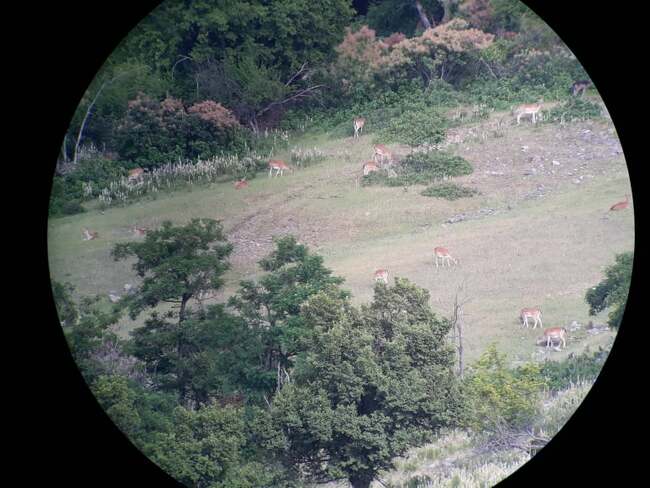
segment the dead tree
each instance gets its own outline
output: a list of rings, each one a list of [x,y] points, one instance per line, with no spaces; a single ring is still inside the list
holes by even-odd
[[[463,313],[463,308],[470,300],[466,295],[466,278],[461,285],[458,285],[455,295],[453,309],[451,319],[452,329],[454,332],[454,341],[457,347],[459,362],[459,377],[463,378],[464,372],[464,358],[463,335],[464,318]]]

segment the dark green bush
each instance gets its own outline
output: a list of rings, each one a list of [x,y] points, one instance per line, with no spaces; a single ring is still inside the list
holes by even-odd
[[[593,102],[582,98],[572,98],[548,111],[548,115],[544,120],[548,122],[561,122],[585,120],[592,118],[600,117],[602,114],[602,110],[599,104]]]
[[[404,158],[394,170],[394,174],[390,174],[388,170],[383,170],[371,173],[363,177],[362,186],[378,185],[391,186],[406,186],[418,184],[428,184],[444,178],[471,174],[473,169],[470,163],[463,158],[441,151],[431,151],[429,152],[411,153]]]
[[[479,194],[478,190],[461,186],[453,183],[445,183],[443,184],[433,185],[421,192],[421,195],[430,197],[443,198],[449,200],[456,200],[462,198],[467,198]]]
[[[592,380],[596,378],[600,372],[609,352],[608,350],[600,348],[595,352],[586,351],[582,354],[570,357],[562,361],[556,361],[548,360],[543,363],[541,367],[540,374],[545,380],[547,387],[553,391],[560,391],[581,380]]]

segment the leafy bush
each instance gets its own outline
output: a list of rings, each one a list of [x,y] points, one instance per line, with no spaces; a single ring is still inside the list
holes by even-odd
[[[442,142],[445,137],[445,129],[448,124],[445,118],[438,110],[424,104],[419,110],[407,110],[396,116],[389,118],[385,126],[376,132],[375,142],[380,143],[402,143],[413,147],[424,144],[437,144]]]
[[[583,120],[602,116],[602,109],[598,104],[588,100],[580,98],[572,98],[548,111],[548,115],[545,119],[550,122],[559,122]]]
[[[464,187],[453,183],[446,183],[444,184],[433,185],[421,192],[421,195],[430,197],[443,198],[449,200],[454,200],[471,197],[479,193],[476,189]]]
[[[540,374],[544,379],[547,386],[551,391],[559,391],[568,388],[573,384],[586,380],[593,380],[598,376],[607,357],[609,351],[605,349],[599,348],[599,350],[593,353],[586,351],[584,353],[570,357],[562,361],[556,361],[548,360],[543,363],[540,370]]]
[[[460,176],[470,174],[473,170],[471,164],[463,158],[441,151],[410,153],[401,161],[394,175],[385,170],[373,172],[363,177],[362,186],[380,185],[389,186],[407,186],[417,184],[429,184],[434,181],[449,177]]]
[[[512,429],[519,429],[524,428],[532,424],[539,410],[539,402],[543,380],[540,375],[539,365],[528,364],[515,370],[507,368],[505,355],[499,353],[494,345],[491,345],[472,368],[465,380],[464,384],[468,402],[468,412],[467,425],[477,432],[497,433],[505,426]]]
[[[585,298],[590,307],[589,314],[594,315],[607,308],[611,308],[608,323],[611,327],[619,327],[622,320],[631,281],[633,258],[633,252],[626,252],[616,256],[616,262],[605,270],[606,278],[596,286],[587,291]]]

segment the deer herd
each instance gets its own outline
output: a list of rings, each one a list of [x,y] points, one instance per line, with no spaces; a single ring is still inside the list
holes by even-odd
[[[384,145],[376,143],[373,147],[373,159],[363,164],[362,171],[364,177],[385,167],[392,165],[395,159],[392,151]],[[566,349],[566,342],[567,330],[562,327],[552,327],[543,330],[542,344],[545,344],[547,349],[556,342]],[[516,122],[519,126],[522,117],[529,115],[533,124],[537,122],[542,106],[541,101],[537,103],[520,105],[515,108],[512,113],[516,118]],[[433,249],[433,262],[437,269],[459,264],[458,259],[452,256],[447,248],[439,246]],[[530,328],[529,320],[532,320],[532,330],[536,329],[539,323],[540,330],[543,327],[540,308],[522,308],[519,317],[523,328]],[[269,177],[282,177],[285,171],[294,172],[292,168],[284,161],[277,159],[273,159],[268,162]],[[570,90],[573,96],[583,95],[591,83],[586,80],[575,81]],[[359,138],[367,120],[363,117],[357,117],[353,119],[354,139]],[[389,271],[385,269],[377,269],[374,274],[374,283],[388,284]],[[137,182],[144,173],[144,168],[136,168],[129,171],[127,178],[129,182]],[[619,211],[629,207],[629,196],[625,195],[625,200],[617,203],[610,207],[610,211]],[[83,241],[98,239],[99,234],[83,227]],[[248,180],[242,178],[234,182],[234,189],[240,190],[249,186]],[[134,236],[145,236],[148,229],[133,225],[132,230]]]

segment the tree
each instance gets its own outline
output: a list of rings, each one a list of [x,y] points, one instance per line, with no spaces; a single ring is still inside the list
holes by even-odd
[[[594,315],[608,308],[611,309],[608,318],[608,323],[610,327],[618,328],[621,324],[627,300],[632,275],[633,255],[632,251],[616,255],[614,264],[608,267],[605,271],[605,278],[596,286],[586,292],[585,299],[590,307],[589,314]]]
[[[77,322],[79,315],[76,305],[72,297],[75,288],[69,283],[65,283],[63,284],[53,280],[52,283],[52,292],[59,319],[62,325],[72,325]]]
[[[368,487],[379,471],[393,467],[393,459],[427,440],[437,429],[454,423],[460,410],[459,398],[454,371],[454,353],[445,340],[451,324],[447,321],[437,318],[428,305],[429,293],[403,279],[397,279],[394,287],[376,284],[374,302],[358,310],[332,286],[311,297],[302,308],[302,314],[313,329],[304,353],[299,357],[291,380],[276,396],[270,410],[271,417],[284,438],[283,460],[313,481],[321,482],[347,478],[354,488]]]
[[[134,354],[149,364],[163,365],[174,368],[175,379],[181,402],[185,401],[191,378],[191,369],[187,368],[184,362],[191,350],[190,331],[184,331],[185,322],[191,315],[188,302],[206,292],[216,290],[222,286],[222,275],[228,268],[227,258],[232,250],[232,245],[226,242],[220,222],[210,219],[193,219],[189,224],[176,227],[169,221],[163,223],[160,229],[150,231],[143,242],[120,243],[115,246],[112,252],[115,261],[135,255],[134,269],[143,280],[141,285],[133,295],[123,300],[133,319],[147,308],[153,308],[164,302],[178,306],[178,312],[169,311],[162,317],[155,313],[145,322],[145,326],[134,333],[135,345]],[[168,321],[175,316],[177,320],[175,325]]]
[[[257,283],[250,281],[241,282],[239,291],[228,302],[246,322],[255,335],[261,349],[259,375],[256,382],[268,399],[285,382],[297,354],[305,348],[304,340],[310,333],[310,326],[301,315],[301,306],[309,297],[330,286],[342,283],[342,278],[332,276],[331,271],[323,266],[323,257],[310,253],[306,246],[298,243],[293,235],[276,239],[276,249],[258,263],[266,273]],[[342,291],[338,291],[342,296],[347,294]]]
[[[499,352],[493,343],[473,366],[463,382],[464,393],[467,400],[464,423],[476,433],[486,438],[488,444],[495,448],[518,448],[528,451],[531,440],[537,440],[532,430],[540,407],[541,389],[545,382],[540,372],[540,366],[532,363],[513,369],[508,368],[505,355]]]

